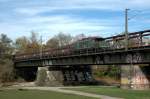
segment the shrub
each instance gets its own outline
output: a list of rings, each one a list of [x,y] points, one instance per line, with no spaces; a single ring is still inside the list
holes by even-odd
[[[0,64],[0,82],[9,82],[14,80],[14,74],[15,76],[14,72],[13,63],[11,60],[7,59],[3,60],[3,62],[4,63]]]

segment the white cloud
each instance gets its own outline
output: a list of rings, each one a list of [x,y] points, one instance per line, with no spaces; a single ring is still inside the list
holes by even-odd
[[[46,12],[58,10],[75,9],[85,9],[85,10],[89,9],[93,9],[108,10],[124,10],[125,8],[138,9],[150,9],[150,1],[148,0],[93,0],[95,1],[89,0],[62,0],[54,1],[42,0],[44,1],[42,2],[46,4],[42,4],[41,3],[40,1],[39,4],[35,3],[35,6],[33,1],[33,5],[28,5],[24,4],[24,6],[20,8],[15,8],[16,12],[18,12],[22,14],[27,14],[32,15],[37,14],[42,12]],[[31,2],[32,2],[32,1],[28,1]],[[22,3],[24,3],[23,1]]]
[[[114,19],[115,18],[105,19],[93,19],[92,17],[87,19],[83,19],[80,15],[76,16],[70,16],[73,12],[70,11],[73,10],[79,10],[77,11],[84,10],[94,10],[115,11],[122,11],[126,8],[145,10],[146,9],[150,9],[150,0],[40,0],[25,0],[6,0],[7,2],[8,3],[3,3],[5,2],[4,0],[0,0],[1,4],[0,11],[4,13],[0,13],[0,18],[2,21],[0,24],[0,32],[9,33],[12,37],[16,36],[17,37],[23,35],[25,35],[32,30],[38,31],[36,32],[46,33],[47,37],[49,35],[53,35],[61,31],[63,32],[75,34],[80,33],[88,33],[89,36],[91,32],[95,34],[92,35],[97,35],[97,32],[108,32],[105,36],[109,36],[112,31],[112,33],[117,32],[123,30],[123,26],[121,26],[121,22],[122,20],[118,18]],[[65,14],[53,14],[56,12],[60,12],[62,11],[69,11]],[[47,12],[50,14],[48,15],[42,16],[41,13]],[[11,34],[13,33],[17,33],[15,35]],[[103,33],[101,34],[104,35]]]
[[[88,20],[80,18],[69,16],[58,16],[60,15],[56,16],[42,17],[37,17],[27,18],[25,21],[25,23],[28,23],[33,24],[33,25],[37,31],[45,31],[49,32],[48,31],[53,33],[57,33],[61,31],[63,32],[67,32],[71,33],[80,32],[78,31],[82,32],[93,31],[98,31],[109,28],[110,26],[103,26],[102,23],[103,25],[107,21],[103,20]]]
[[[0,32],[9,33],[9,35],[13,37],[14,36],[20,36],[24,35],[27,36],[31,30],[41,33],[41,34],[44,33],[44,35],[48,37],[48,36],[52,36],[60,32],[69,33],[73,34],[71,35],[76,35],[82,33],[86,33],[84,34],[90,35],[91,33],[95,33],[92,35],[97,35],[97,33],[102,31],[111,29],[117,27],[115,26],[109,26],[107,23],[112,20],[94,20],[92,19],[88,20],[77,17],[70,16],[66,15],[54,15],[56,16],[52,15],[54,16],[46,16],[48,17],[42,16],[36,16],[25,18],[21,20],[16,21],[15,19],[14,22],[8,22],[0,23]],[[17,34],[12,34],[15,33]],[[110,23],[112,23],[111,21]]]

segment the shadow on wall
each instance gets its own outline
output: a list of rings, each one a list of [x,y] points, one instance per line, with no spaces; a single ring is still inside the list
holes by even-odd
[[[141,76],[137,77],[137,80],[139,80],[139,82],[142,82],[140,83],[145,82],[145,84],[147,84],[150,88],[150,63],[149,66],[141,66],[140,68],[143,74],[143,76]],[[138,76],[138,74],[136,75]],[[146,79],[145,80],[145,78],[146,78]]]
[[[90,66],[67,66],[59,67],[55,66],[57,67],[43,67],[35,68],[31,67],[25,68],[18,68],[17,71],[17,75],[24,79],[26,81],[31,82],[29,81],[34,81],[36,80],[37,85],[44,86],[49,86],[66,85],[64,86],[73,85],[96,85],[100,82],[98,82],[93,78],[92,71]]]
[[[26,81],[29,82],[34,81],[39,82],[41,83],[37,85],[45,86],[46,85],[50,86],[65,85],[65,86],[72,85],[115,85],[119,83],[114,80],[113,82],[112,79],[107,79],[107,77],[102,77],[106,79],[95,79],[95,76],[93,74],[94,71],[92,66],[62,66],[55,67],[37,67],[39,68],[34,67],[18,68],[17,71],[17,75],[22,78]],[[108,68],[106,69],[109,73],[110,72]],[[110,83],[106,82],[109,80]],[[98,68],[97,70],[100,72],[100,71]],[[100,69],[103,70],[105,69]],[[39,69],[40,68],[42,69]]]
[[[16,72],[17,78],[21,78],[28,82],[35,81],[36,80],[37,70],[39,68],[35,67],[22,67],[20,68],[16,68]]]

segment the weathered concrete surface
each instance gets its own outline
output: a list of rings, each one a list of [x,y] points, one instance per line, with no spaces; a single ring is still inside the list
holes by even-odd
[[[55,86],[72,85],[89,84],[95,84],[97,83],[93,77],[92,74],[90,66],[81,66],[75,67],[70,66],[66,67],[61,67],[57,68],[51,67],[38,67],[37,75],[36,84],[39,86]]]
[[[125,65],[121,67],[121,87],[126,89],[131,88],[131,89],[140,90],[149,89],[150,87],[150,73],[148,73],[149,69],[147,65],[146,66],[140,65]]]
[[[129,66],[123,65],[121,67],[121,88],[125,89],[129,89],[130,87],[130,76],[131,78],[130,66],[128,65]]]
[[[61,71],[51,71],[47,68],[49,67],[38,67],[38,69],[36,83],[38,86],[62,86],[63,82],[63,75]]]

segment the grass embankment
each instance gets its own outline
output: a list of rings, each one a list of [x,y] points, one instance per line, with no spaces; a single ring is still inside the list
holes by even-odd
[[[150,99],[150,90],[127,90],[114,87],[107,87],[93,86],[86,86],[88,87],[76,88],[69,88],[69,90],[83,91],[84,92],[93,93],[102,95],[106,95],[110,96],[123,98],[128,99]]]
[[[49,91],[32,90],[1,90],[0,88],[0,99],[97,99],[95,98],[87,97],[74,95],[68,94],[60,93]]]

